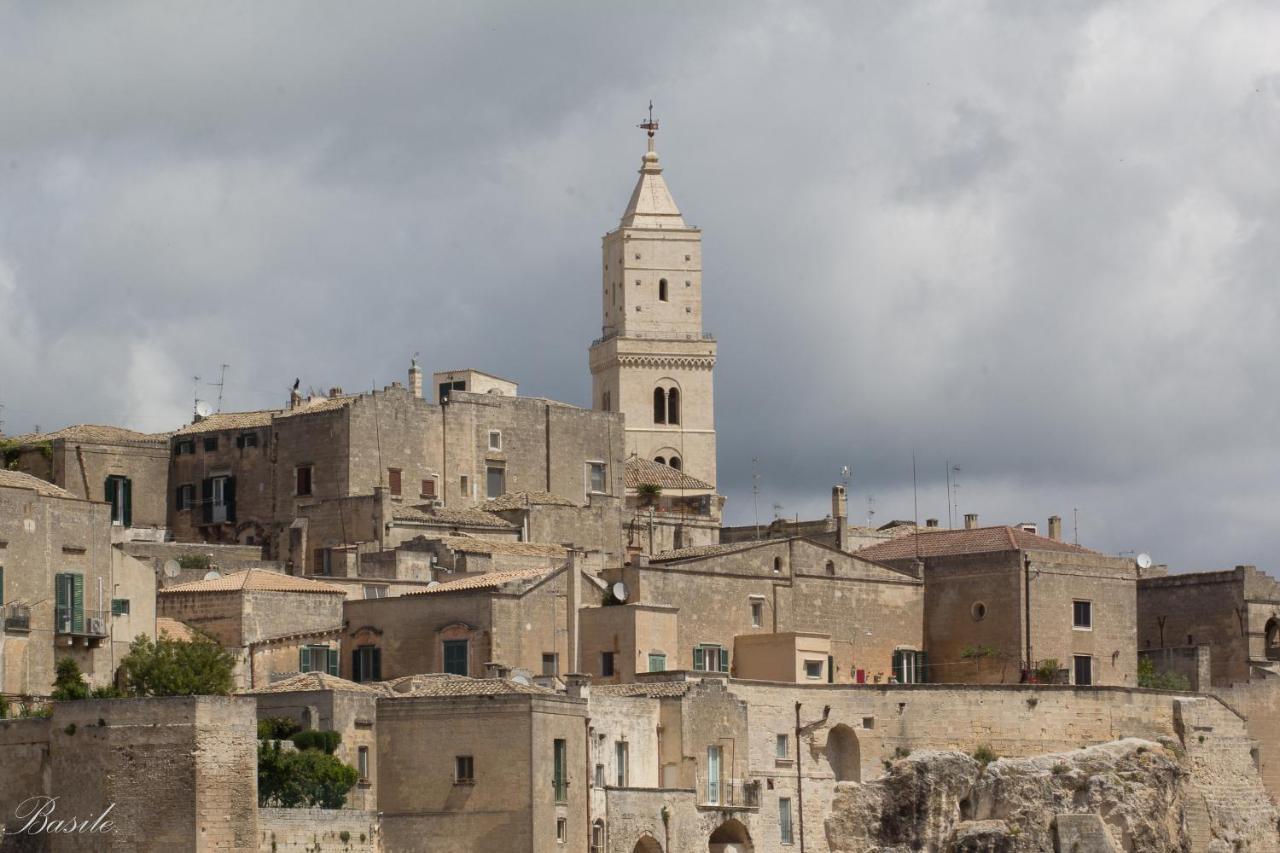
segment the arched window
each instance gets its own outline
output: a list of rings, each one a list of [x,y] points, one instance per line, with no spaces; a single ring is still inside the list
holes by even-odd
[[[826,758],[837,781],[860,781],[860,747],[857,736],[848,725],[838,724],[829,731],[826,747]]]
[[[664,278],[659,280],[659,300],[664,302],[668,301],[668,281]]]
[[[1280,660],[1280,619],[1274,617],[1266,623],[1264,630],[1265,634],[1265,654],[1268,659],[1273,660]]]
[[[667,423],[672,424],[680,424],[680,393],[678,388],[671,388],[667,393]]]
[[[668,464],[675,470],[681,470],[682,466],[681,459],[677,456],[672,456],[670,459]]]
[[[660,387],[655,387],[653,394],[654,424],[663,424],[667,423],[667,410],[666,393],[664,389]]]
[[[667,462],[666,458],[661,456],[657,456],[654,460],[656,463],[665,465]]]

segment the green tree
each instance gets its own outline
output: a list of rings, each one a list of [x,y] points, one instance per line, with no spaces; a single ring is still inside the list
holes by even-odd
[[[1175,673],[1157,671],[1154,662],[1149,657],[1141,656],[1138,662],[1138,687],[1176,691],[1189,691],[1189,681],[1185,676]]]
[[[279,741],[263,741],[259,743],[258,779],[259,805],[289,808],[310,807],[338,809],[344,806],[348,792],[358,780],[358,771],[334,756],[317,749],[283,750]]]
[[[57,660],[54,685],[51,698],[57,701],[77,700],[89,698],[90,690],[76,661],[68,656]]]
[[[138,696],[228,695],[233,685],[234,657],[215,641],[203,635],[197,635],[190,641],[177,640],[164,636],[154,641],[145,635],[140,635],[131,644],[129,653],[122,660],[127,694]]]

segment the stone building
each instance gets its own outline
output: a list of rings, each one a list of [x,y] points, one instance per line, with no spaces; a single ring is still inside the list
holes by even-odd
[[[953,683],[1006,683],[1038,676],[1080,685],[1136,685],[1136,587],[1139,572],[1133,560],[1110,557],[1061,540],[1060,521],[1051,518],[1048,538],[1015,526],[977,527],[974,515],[965,530],[922,530],[858,551],[856,555],[908,571],[919,564],[924,582],[924,640],[930,681]]]
[[[628,547],[650,555],[671,550],[720,544],[721,516],[724,498],[716,493],[712,486],[664,463],[632,455],[625,462],[626,510],[624,519]]]
[[[61,487],[74,496],[109,503],[111,524],[122,529],[116,539],[135,538],[163,540],[167,517],[168,434],[146,434],[114,426],[75,425],[50,433],[24,435],[3,441],[3,466],[32,475]]]
[[[702,273],[701,230],[685,223],[669,191],[650,135],[638,181],[618,227],[604,236],[602,248],[602,334],[590,348],[594,409],[626,415],[626,454],[672,466],[715,488],[717,477],[712,373],[716,357],[716,341],[702,326]]]
[[[889,567],[800,538],[684,549],[635,559],[627,566],[606,571],[606,580],[625,584],[628,604],[618,610],[633,613],[638,625],[623,632],[615,624],[627,616],[610,616],[611,635],[648,637],[650,642],[671,643],[671,629],[646,629],[641,626],[667,619],[633,605],[664,605],[675,609],[674,646],[641,646],[635,668],[638,673],[663,668],[735,673],[735,643],[742,637],[802,632],[828,636],[830,651],[808,678],[841,683],[887,681],[895,676],[904,681],[924,680],[914,663],[922,656],[924,585],[908,571]],[[583,672],[606,677],[604,659],[584,656]],[[591,625],[602,624],[603,615],[591,617]]]
[[[56,660],[65,656],[75,660],[94,687],[109,684],[127,647],[138,634],[154,634],[155,577],[151,569],[111,545],[111,504],[82,499],[44,480],[24,473],[0,469],[0,604],[3,608],[3,631],[0,635],[0,693],[45,696],[52,689]]]
[[[318,671],[337,675],[341,650],[344,589],[333,585],[260,569],[250,569],[236,573],[164,588],[158,592],[157,609],[159,616],[179,621],[213,638],[236,657],[236,688],[250,690],[270,684],[274,675]]]

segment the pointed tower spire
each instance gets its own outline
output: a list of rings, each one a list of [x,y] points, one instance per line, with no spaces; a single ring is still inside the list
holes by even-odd
[[[648,119],[637,126],[647,132],[647,150],[643,157],[640,176],[619,225],[625,227],[664,228],[682,228],[686,226],[662,175],[662,170],[655,147],[655,134],[659,127],[659,121],[653,117],[653,104],[650,100]]]

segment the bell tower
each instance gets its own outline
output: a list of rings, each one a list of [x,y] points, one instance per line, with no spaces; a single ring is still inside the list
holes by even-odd
[[[647,132],[648,144],[636,184],[618,227],[604,236],[602,264],[602,335],[590,347],[590,365],[593,381],[593,409],[619,411],[625,414],[626,453],[665,463],[713,486],[716,482],[716,446],[712,379],[717,347],[714,338],[702,329],[701,230],[686,224],[668,188],[653,142],[659,123],[651,116],[639,126]]]

